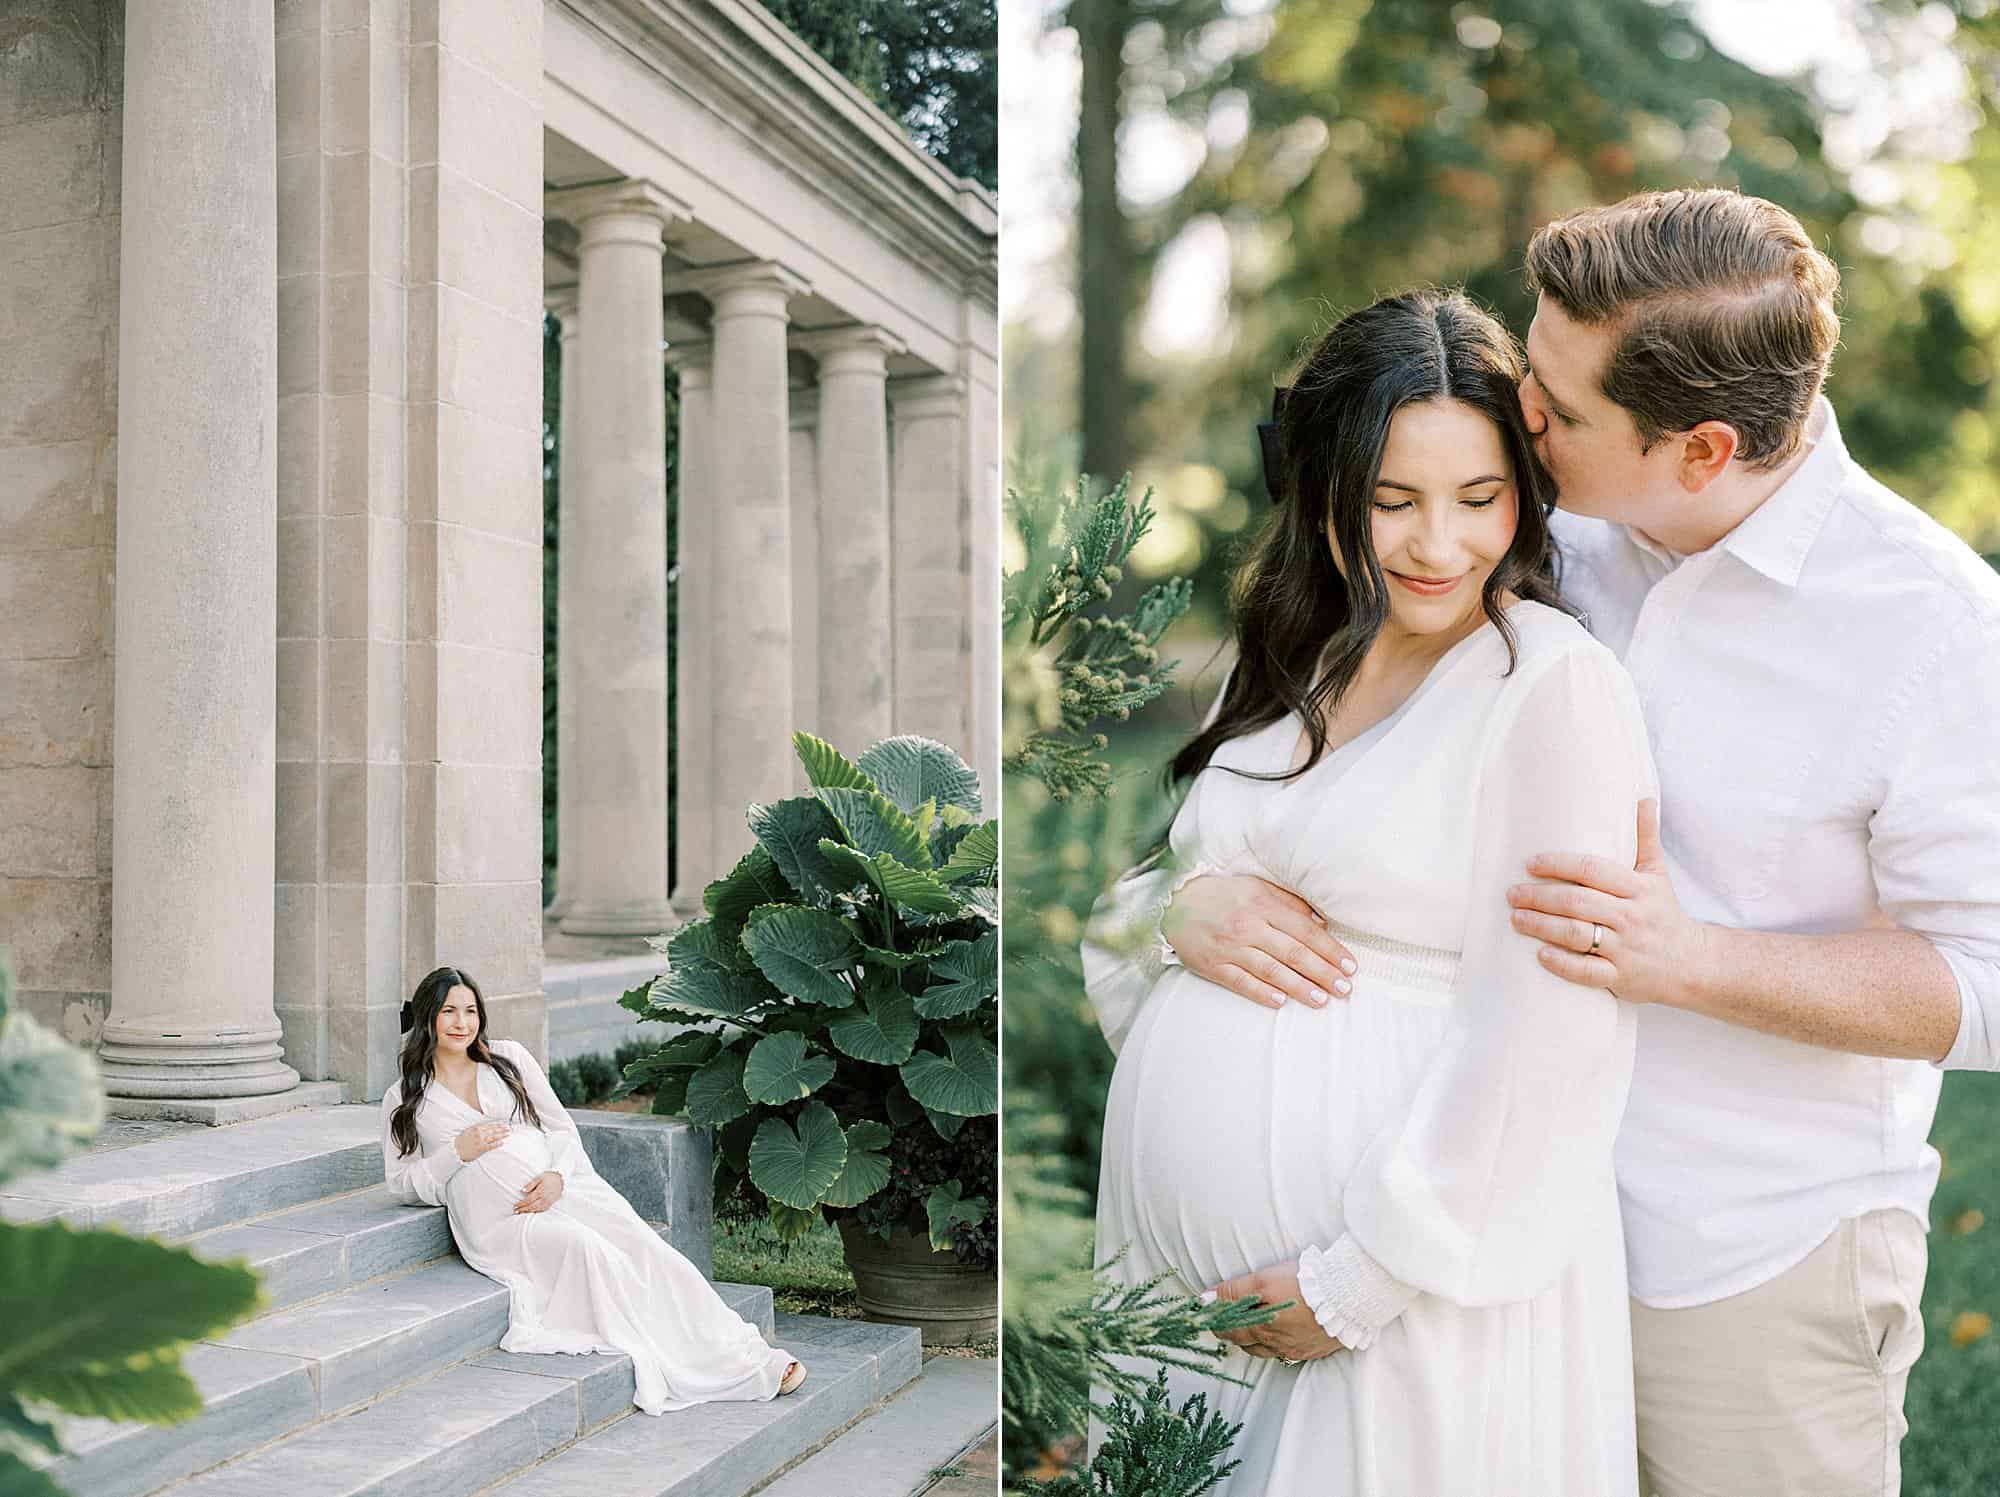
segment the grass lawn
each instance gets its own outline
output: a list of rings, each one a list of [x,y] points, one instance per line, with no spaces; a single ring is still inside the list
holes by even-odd
[[[1912,1429],[1903,1446],[1904,1497],[1989,1497],[2000,1490],[2000,1341],[1984,1317],[2000,1314],[2000,1078],[1961,1072],[1946,1075],[1933,1141],[1944,1156],[1944,1171],[1933,1203],[1929,1274],[1924,1297],[1926,1348],[1910,1379],[1906,1408]]]
[[[859,1317],[854,1281],[845,1264],[841,1239],[836,1228],[823,1220],[791,1245],[781,1244],[767,1219],[729,1220],[717,1218],[713,1228],[714,1278],[721,1281],[767,1285],[773,1289],[776,1309],[783,1312],[842,1317]]]

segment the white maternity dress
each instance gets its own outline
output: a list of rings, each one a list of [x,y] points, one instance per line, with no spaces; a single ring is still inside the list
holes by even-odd
[[[767,1345],[758,1330],[731,1310],[694,1265],[662,1239],[591,1166],[577,1130],[531,1053],[515,1040],[492,1040],[489,1049],[515,1064],[542,1120],[540,1129],[526,1122],[502,1077],[485,1063],[476,1067],[478,1111],[434,1079],[416,1113],[419,1151],[399,1158],[388,1125],[400,1098],[400,1082],[391,1086],[382,1103],[385,1177],[392,1196],[407,1203],[444,1205],[461,1255],[471,1267],[503,1284],[510,1293],[510,1320],[501,1350],[525,1353],[624,1352],[634,1361],[636,1407],[652,1415],[717,1400],[763,1400],[774,1396],[792,1357]],[[459,1159],[454,1141],[463,1129],[492,1119],[511,1123],[506,1142],[467,1164]],[[513,1205],[530,1181],[552,1168],[565,1178],[556,1204],[542,1212],[514,1213]]]
[[[1175,1402],[1196,1391],[1243,1429],[1232,1452],[1243,1464],[1217,1491],[1238,1497],[1626,1497],[1637,1493],[1628,1307],[1612,1148],[1631,1072],[1633,1016],[1607,993],[1560,982],[1537,963],[1537,942],[1512,931],[1506,893],[1536,851],[1586,850],[1632,866],[1638,799],[1656,791],[1633,685],[1608,651],[1559,611],[1526,601],[1511,608],[1521,658],[1509,676],[1504,641],[1489,624],[1451,649],[1398,712],[1289,783],[1252,782],[1216,766],[1283,772],[1303,731],[1295,716],[1228,743],[1197,778],[1171,827],[1172,867],[1126,878],[1101,906],[1085,956],[1091,998],[1119,1055],[1108,1098],[1097,1231],[1097,1258],[1128,1284],[1167,1272],[1188,1293],[1313,1251],[1305,1300],[1351,1349],[1295,1367],[1230,1348],[1220,1370],[1248,1384],[1174,1371]],[[1198,866],[1262,876],[1295,891],[1328,916],[1359,962],[1351,999],[1267,1010],[1106,933],[1154,918],[1171,880]]]

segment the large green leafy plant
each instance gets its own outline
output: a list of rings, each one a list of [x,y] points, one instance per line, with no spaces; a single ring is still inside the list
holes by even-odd
[[[7,1497],[62,1497],[63,1489],[42,1469],[64,1452],[58,1433],[41,1406],[84,1416],[172,1424],[201,1412],[202,1396],[179,1362],[182,1346],[230,1326],[258,1308],[258,1278],[246,1265],[205,1263],[182,1249],[108,1230],[81,1231],[51,1220],[34,1224],[0,1223],[0,1493]],[[0,1179],[57,1165],[96,1135],[104,1113],[94,1059],[13,1009],[11,972],[0,954]]]
[[[820,739],[800,732],[793,740],[812,793],[749,809],[756,846],[704,893],[707,915],[662,942],[669,970],[621,1001],[642,1018],[685,1026],[658,1051],[625,1067],[623,1090],[655,1086],[653,1109],[717,1130],[716,1199],[762,1199],[782,1239],[799,1237],[825,1212],[850,1212],[883,1236],[896,1225],[927,1234],[933,1246],[990,1265],[997,1109],[998,823],[983,819],[978,779],[956,752],[913,735],[885,739],[852,763]]]

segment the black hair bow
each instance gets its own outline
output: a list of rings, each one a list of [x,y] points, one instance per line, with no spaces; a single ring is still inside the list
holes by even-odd
[[[1281,502],[1282,497],[1278,482],[1282,469],[1282,448],[1280,424],[1286,399],[1291,391],[1285,387],[1277,387],[1273,389],[1271,421],[1257,424],[1257,433],[1261,456],[1264,482],[1268,496],[1273,504]]]

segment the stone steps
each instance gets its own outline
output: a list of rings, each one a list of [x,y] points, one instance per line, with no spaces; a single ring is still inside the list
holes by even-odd
[[[117,1226],[129,1232],[176,1239],[382,1182],[379,1110],[366,1105],[299,1109],[273,1117],[82,1155],[57,1170],[16,1179],[0,1189],[0,1218],[20,1222],[56,1218],[79,1227]]]
[[[810,1378],[797,1393],[768,1402],[714,1404],[654,1417],[631,1413],[579,1440],[552,1457],[491,1487],[484,1497],[739,1497],[840,1431],[916,1377],[921,1367],[920,1333],[911,1328],[780,1314],[776,1318],[775,1341],[807,1364]],[[843,1489],[828,1488],[822,1497],[850,1497]]]
[[[932,1487],[938,1475],[997,1428],[998,1364],[993,1358],[934,1357],[917,1377],[877,1413],[835,1439],[767,1485],[756,1489],[760,1497],[911,1497]]]
[[[70,1421],[63,1431],[70,1455],[50,1470],[77,1497],[134,1497],[382,1398],[386,1392],[492,1353],[507,1325],[507,1291],[452,1257],[255,1318],[189,1350],[183,1362],[202,1390],[207,1408],[193,1422],[167,1428],[93,1420]],[[717,1285],[733,1308],[768,1332],[772,1294],[763,1286]],[[600,1356],[559,1359],[597,1365],[608,1387],[623,1386],[621,1401],[628,1404],[633,1386],[629,1359]],[[317,1492],[314,1482],[293,1490]]]
[[[267,1297],[263,1314],[186,1351],[182,1361],[204,1396],[203,1414],[172,1428],[69,1418],[61,1423],[68,1454],[47,1469],[74,1497],[221,1497],[273,1491],[307,1497],[405,1493],[457,1497],[484,1490],[625,1497],[628,1492],[737,1497],[817,1446],[914,1378],[922,1365],[918,1333],[904,1328],[773,1314],[768,1288],[718,1284],[730,1305],[807,1362],[811,1376],[800,1393],[765,1404],[715,1404],[651,1419],[632,1410],[632,1363],[623,1356],[522,1356],[497,1351],[508,1318],[507,1292],[456,1257],[443,1210],[395,1203],[382,1184],[377,1108],[319,1108],[94,1151],[51,1173],[7,1183],[0,1217],[104,1225],[179,1240],[210,1261],[244,1260],[261,1273]],[[581,1121],[594,1163],[675,1246],[706,1253],[706,1159],[685,1130],[613,1115]]]
[[[272,1212],[248,1222],[213,1228],[185,1239],[185,1246],[208,1261],[245,1260],[261,1274],[269,1308],[280,1309],[455,1253],[446,1213],[442,1208],[409,1206],[391,1199],[385,1185],[377,1184],[363,1190]]]

